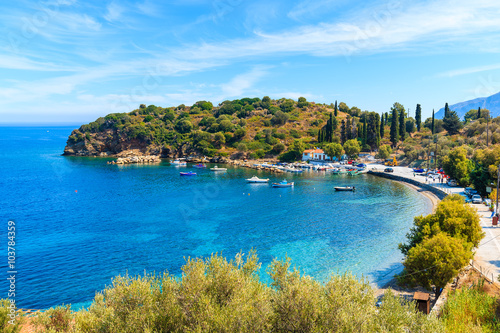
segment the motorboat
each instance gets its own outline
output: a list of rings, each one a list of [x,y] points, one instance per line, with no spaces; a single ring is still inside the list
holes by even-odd
[[[216,164],[215,167],[209,169],[212,171],[227,171],[227,168],[219,168]]]
[[[180,172],[180,176],[194,176],[198,175],[194,172],[191,171],[187,172]]]
[[[182,161],[178,159],[177,159],[173,161],[171,161],[171,164],[178,166],[185,166],[188,164],[184,161]]]
[[[247,182],[250,183],[266,183],[270,180],[268,179],[262,179],[256,176],[251,177],[250,179],[246,179]]]
[[[355,187],[353,186],[346,186],[342,187],[334,187],[336,191],[355,191]]]
[[[201,163],[195,165],[192,167],[199,168],[206,168],[206,165]]]
[[[272,187],[277,188],[292,187],[294,186],[294,182],[287,182],[287,180],[284,180],[278,183],[274,183],[273,182]]]

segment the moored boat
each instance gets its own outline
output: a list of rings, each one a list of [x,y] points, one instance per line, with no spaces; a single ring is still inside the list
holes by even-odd
[[[262,179],[258,178],[260,177],[254,176],[248,179],[245,180],[249,183],[266,183],[270,180],[268,179]]]
[[[278,183],[274,183],[273,182],[272,187],[277,188],[289,187],[293,187],[294,186],[294,182],[287,182],[287,180],[284,180]]]
[[[175,160],[170,162],[172,164],[178,166],[185,166],[188,164],[184,161],[182,161],[178,159]]]
[[[355,191],[355,187],[353,186],[346,186],[342,187],[334,187],[336,191]]]
[[[226,168],[219,168],[216,164],[215,167],[209,169],[212,171],[225,171],[228,169]]]
[[[180,176],[194,176],[198,175],[194,172],[191,171],[187,172],[180,172]]]
[[[199,164],[197,164],[192,167],[199,168],[206,168],[206,165],[205,165],[201,163]]]

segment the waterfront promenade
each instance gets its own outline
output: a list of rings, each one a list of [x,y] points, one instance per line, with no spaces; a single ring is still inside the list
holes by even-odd
[[[499,282],[497,278],[500,274],[500,225],[494,226],[492,224],[491,211],[483,204],[469,204],[477,208],[481,220],[480,222],[485,236],[476,250],[473,264],[476,269],[480,270],[487,279],[494,282]],[[460,194],[464,195],[464,188],[458,187],[450,187],[444,183],[440,183],[439,180],[426,179],[426,177],[413,173],[412,169],[407,167],[393,167],[394,173],[384,173],[383,170],[388,167],[379,164],[372,164],[368,165],[369,172],[383,175],[387,178],[407,182],[414,185],[418,183],[423,190],[429,189],[440,199],[449,194]]]

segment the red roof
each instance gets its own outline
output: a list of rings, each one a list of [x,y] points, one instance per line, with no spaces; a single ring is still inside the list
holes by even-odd
[[[325,152],[321,149],[308,149],[310,150],[305,150],[304,153],[317,153],[322,154]]]

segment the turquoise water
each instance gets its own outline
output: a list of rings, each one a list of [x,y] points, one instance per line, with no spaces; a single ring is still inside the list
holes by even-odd
[[[61,156],[67,138],[73,127],[0,127],[0,161],[1,249],[6,247],[7,220],[15,220],[17,228],[17,266],[16,299],[18,306],[26,308],[45,308],[64,303],[85,305],[118,274],[138,275],[147,272],[168,272],[178,275],[186,257],[199,257],[218,252],[231,259],[239,251],[246,253],[254,247],[264,267],[275,257],[283,258],[287,255],[307,274],[323,281],[332,273],[350,271],[359,276],[364,275],[376,284],[388,280],[401,266],[397,244],[403,241],[415,215],[431,212],[430,202],[418,193],[401,184],[368,175],[352,177],[313,172],[286,176],[287,180],[296,182],[296,187],[275,189],[265,184],[246,184],[244,179],[256,175],[278,181],[284,177],[260,171],[229,167],[225,174],[185,167],[174,167],[165,162],[158,165],[108,165],[106,159]],[[3,249],[0,259],[0,298],[7,298],[7,254]],[[357,192],[335,192],[333,186],[354,185]],[[198,177],[180,177],[178,171],[196,170]]]

